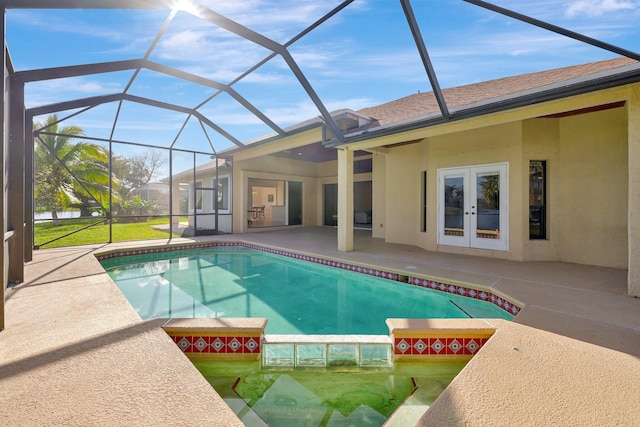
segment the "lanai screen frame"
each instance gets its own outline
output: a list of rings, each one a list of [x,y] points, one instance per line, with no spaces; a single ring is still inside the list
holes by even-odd
[[[195,116],[202,126],[206,125],[242,149],[244,145],[197,110],[212,98],[195,107],[185,107],[134,96],[125,93],[140,69],[148,69],[209,87],[226,92],[276,132],[276,137],[263,139],[262,143],[289,136],[302,130],[284,131],[256,108],[236,95],[231,86],[277,55],[282,57],[320,113],[324,135],[330,131],[331,139],[322,138],[325,147],[334,147],[388,134],[463,119],[530,104],[639,81],[640,77],[637,68],[617,74],[586,78],[567,87],[548,88],[542,93],[532,92],[452,112],[448,109],[409,0],[400,0],[425,70],[440,109],[440,115],[419,120],[413,123],[371,131],[367,134],[344,135],[288,51],[289,46],[353,2],[346,0],[285,44],[279,44],[211,10],[187,0],[55,0],[4,0],[0,6],[2,21],[0,25],[5,53],[3,60],[5,75],[2,84],[4,132],[1,136],[3,143],[0,166],[0,183],[3,188],[0,204],[4,205],[9,197],[12,201],[8,214],[3,215],[0,221],[3,230],[12,230],[4,235],[5,248],[0,255],[0,265],[8,264],[8,273],[3,275],[3,294],[8,283],[21,283],[24,279],[24,262],[32,259],[32,244],[26,245],[25,238],[33,235],[33,222],[25,221],[25,210],[30,210],[33,218],[33,187],[31,179],[33,175],[33,138],[27,138],[32,132],[32,121],[34,116],[48,112],[94,106],[107,102],[135,102],[185,113],[188,119]],[[13,71],[6,42],[6,9],[158,9],[172,12],[142,59],[17,72]],[[189,5],[185,10],[271,51],[270,55],[227,85],[167,67],[148,60],[148,56],[177,10],[177,5]],[[24,103],[24,87],[27,82],[110,72],[126,69],[135,70],[131,81],[123,93],[68,101],[62,103],[25,110]],[[640,61],[640,54],[564,29],[480,0],[461,0],[468,3],[556,33],[605,50]],[[4,326],[4,296],[0,314],[0,331]],[[5,177],[9,182],[9,191],[5,194]],[[8,148],[5,160],[5,145],[8,139]],[[218,154],[212,144],[212,155]],[[4,163],[10,165],[8,173]]]

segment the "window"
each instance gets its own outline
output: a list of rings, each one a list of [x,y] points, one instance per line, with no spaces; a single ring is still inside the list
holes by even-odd
[[[230,213],[230,176],[228,175],[218,176],[217,195],[217,208],[219,213]],[[214,177],[212,180],[212,188],[215,188],[216,179]],[[212,206],[213,211],[215,211],[215,206]]]
[[[421,207],[420,214],[420,232],[427,232],[427,172],[422,170],[421,175],[421,200],[420,209]]]
[[[373,169],[372,158],[367,158],[369,159],[355,160],[354,163],[354,167],[353,174],[371,173]]]
[[[546,161],[538,160],[531,160],[529,167],[529,231],[530,239],[546,239]]]

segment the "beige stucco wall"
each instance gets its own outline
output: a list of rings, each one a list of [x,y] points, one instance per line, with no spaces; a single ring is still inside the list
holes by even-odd
[[[337,176],[338,164],[337,159],[333,161],[328,161],[317,163],[316,168],[316,172],[318,177],[328,178],[335,179],[335,182],[337,182]]]
[[[297,161],[292,161],[287,158],[267,155],[263,157],[256,158],[239,161],[234,164],[234,168],[249,171],[272,173],[278,173],[286,175],[292,175],[318,177],[317,164],[313,162]]]
[[[561,228],[558,213],[562,212],[560,206],[563,198],[556,184],[560,182],[557,178],[556,172],[560,166],[559,153],[560,134],[559,129],[560,119],[548,118],[538,118],[523,121],[523,154],[522,158],[524,175],[520,191],[525,195],[519,220],[524,224],[523,231],[523,259],[529,261],[539,261],[560,260],[560,252],[559,239],[555,237],[557,232]],[[529,160],[542,160],[547,162],[546,176],[547,180],[547,240],[529,240],[528,232],[529,210],[528,212],[529,200],[528,164]]]
[[[386,234],[386,199],[387,195],[386,172],[386,154],[378,153],[374,153],[373,158],[372,187],[372,237],[377,238],[385,238]]]
[[[517,260],[553,260],[625,268],[627,264],[627,169],[626,116],[624,107],[560,118],[531,119],[428,138],[421,142],[390,149],[386,159],[386,187],[392,190],[386,193],[386,210],[385,237],[388,242],[417,245],[429,250],[470,254]],[[509,252],[437,245],[437,170],[443,168],[500,163],[509,163]],[[547,160],[548,218],[548,240],[529,240],[528,219],[528,168],[530,160]],[[420,172],[427,169],[427,233],[419,232],[420,208]]]
[[[386,184],[385,223],[384,223],[386,242],[414,245],[418,243],[417,237],[419,231],[420,183],[419,165],[420,161],[420,147],[417,143],[390,149],[386,157]]]
[[[550,239],[558,239],[559,256],[562,261],[623,268],[627,267],[627,191],[628,187],[627,162],[627,133],[626,112],[624,107],[559,119],[559,129],[560,142],[558,162],[554,166],[554,174],[557,178],[553,187],[560,195],[554,199],[558,206],[553,210],[557,221]]]
[[[627,106],[628,134],[628,160],[629,164],[628,185],[628,212],[627,216],[628,220],[628,293],[633,296],[640,297],[640,266],[638,262],[640,258],[640,87],[636,87],[634,90],[630,90],[630,100]]]

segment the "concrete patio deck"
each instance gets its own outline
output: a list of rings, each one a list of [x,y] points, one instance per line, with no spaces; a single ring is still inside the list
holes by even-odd
[[[513,322],[493,321],[498,330],[418,422],[426,426],[579,425],[640,426],[640,300],[626,296],[626,271],[553,262],[524,263],[429,252],[410,246],[385,243],[362,230],[355,233],[354,252],[337,252],[336,229],[315,227],[190,239],[174,239],[172,243],[197,240],[241,240],[489,287],[526,304]],[[155,321],[142,321],[101,268],[92,253],[114,248],[163,243],[155,241],[39,250],[25,268],[25,282],[10,290],[6,306],[6,330],[0,333],[0,426],[46,425],[243,425]]]

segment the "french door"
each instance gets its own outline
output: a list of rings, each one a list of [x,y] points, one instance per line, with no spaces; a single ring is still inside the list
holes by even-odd
[[[438,169],[438,244],[445,245],[501,250],[508,250],[508,163],[440,169]]]

